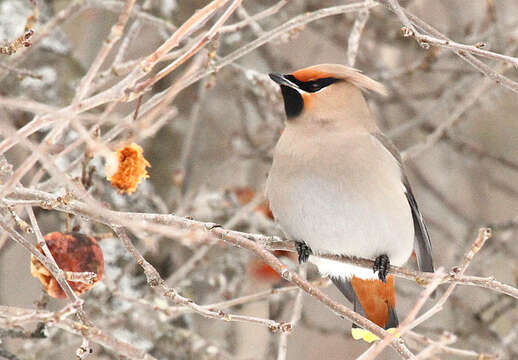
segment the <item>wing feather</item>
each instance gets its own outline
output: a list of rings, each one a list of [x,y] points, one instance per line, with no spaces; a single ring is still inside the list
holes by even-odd
[[[372,135],[390,152],[399,163],[402,171],[402,180],[404,184],[406,192],[406,196],[412,212],[412,216],[414,224],[414,234],[415,232],[414,249],[417,257],[418,267],[420,271],[429,272],[434,272],[434,267],[432,255],[431,241],[422,215],[419,210],[417,203],[413,194],[409,183],[403,171],[401,157],[398,150],[390,140],[381,133],[373,133]]]

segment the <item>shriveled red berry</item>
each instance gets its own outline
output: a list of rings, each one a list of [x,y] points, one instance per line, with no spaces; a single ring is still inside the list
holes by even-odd
[[[87,283],[76,281],[68,281],[73,290],[79,295],[87,291],[103,278],[104,266],[104,260],[102,251],[95,238],[81,233],[67,233],[53,232],[43,236],[46,242],[59,267],[64,271],[81,273],[86,272],[91,272],[97,274],[91,283]],[[53,297],[58,298],[67,298],[57,281],[43,265],[33,256],[31,256],[31,273],[34,277],[39,278],[48,294]],[[37,245],[38,250],[43,253],[42,249]]]
[[[260,282],[267,283],[276,283],[281,280],[281,276],[271,267],[264,261],[255,257],[248,265],[248,273],[251,277]],[[296,262],[296,253],[287,251],[277,250],[271,252],[281,259],[291,259],[291,261]]]

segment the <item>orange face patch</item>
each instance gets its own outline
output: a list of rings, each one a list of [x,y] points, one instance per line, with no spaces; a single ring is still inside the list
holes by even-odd
[[[304,104],[304,110],[306,110],[306,111],[310,109],[312,105],[312,96],[314,96],[310,93],[304,93],[300,96],[302,96]]]
[[[295,72],[291,74],[298,80],[303,82],[316,80],[319,79],[324,78],[333,77],[333,75],[319,70],[313,69],[302,69]]]

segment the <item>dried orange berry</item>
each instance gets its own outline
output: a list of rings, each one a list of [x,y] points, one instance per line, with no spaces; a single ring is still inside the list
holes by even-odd
[[[271,283],[275,283],[281,280],[280,275],[264,261],[259,259],[253,259],[248,266],[248,272],[251,277],[261,282]]]
[[[114,153],[112,158],[108,159],[106,167],[107,177],[113,186],[117,188],[119,193],[126,192],[130,194],[134,192],[143,178],[149,177],[149,176],[145,168],[150,166],[149,162],[143,157],[143,149],[138,145],[134,143],[120,148]]]
[[[255,195],[255,191],[249,187],[237,187],[232,189],[238,200],[242,205],[245,205],[252,201]],[[266,217],[273,220],[274,219],[273,214],[269,206],[268,199],[256,206],[255,211],[262,213]]]
[[[266,283],[277,283],[282,279],[280,275],[264,261],[262,259],[254,258],[248,265],[248,274],[253,278],[258,281]],[[281,250],[276,250],[271,253],[282,259],[291,259],[292,261],[296,261],[295,253]]]
[[[95,238],[81,233],[67,233],[53,232],[46,235],[44,238],[58,266],[65,272],[84,273],[95,273],[95,276],[90,283],[68,280],[71,287],[77,294],[81,294],[87,291],[103,278],[104,266],[104,260],[102,251]],[[51,274],[35,256],[31,255],[31,273],[33,277],[39,278],[47,293],[52,297],[65,299],[66,295],[55,278]],[[38,250],[43,253],[42,249],[37,245]]]

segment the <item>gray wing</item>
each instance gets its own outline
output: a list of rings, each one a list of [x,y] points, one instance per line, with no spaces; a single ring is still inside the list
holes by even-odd
[[[364,311],[351,283],[350,279],[337,278],[331,277],[331,279],[334,284],[342,293],[353,305],[354,311],[364,317],[367,317],[365,311]],[[353,322],[353,327],[360,327]]]
[[[434,266],[432,256],[431,241],[423,218],[419,210],[408,181],[403,172],[402,174],[402,178],[406,191],[406,196],[412,212],[412,216],[414,224],[414,230],[415,236],[414,243],[414,247],[417,259],[419,271],[434,272]],[[372,135],[390,152],[399,163],[402,169],[401,158],[399,152],[393,143],[381,133],[373,133]]]
[[[405,177],[404,182],[405,182],[406,194],[408,200],[411,208],[414,225],[414,230],[415,234],[414,245],[419,270],[426,272],[434,272],[434,268],[430,238],[423,218],[419,210],[415,198]]]
[[[347,299],[350,302],[354,304],[357,300],[357,297],[351,283],[350,279],[338,278],[331,277],[331,279],[334,284]]]

